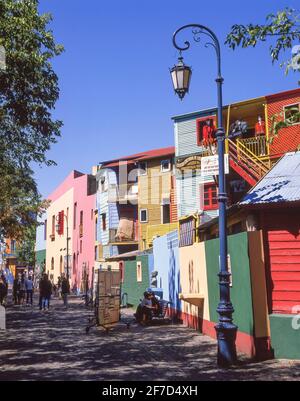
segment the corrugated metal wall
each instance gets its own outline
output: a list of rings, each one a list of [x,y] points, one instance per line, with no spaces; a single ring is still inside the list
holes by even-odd
[[[196,213],[203,209],[203,187],[205,183],[214,182],[213,177],[201,177],[200,170],[196,175],[188,174],[181,176],[177,175],[176,180],[177,199],[177,203],[178,217],[181,217]],[[216,217],[218,214],[218,210],[213,210],[209,211],[205,211],[212,217]]]
[[[176,156],[183,156],[192,154],[203,151],[203,147],[197,145],[197,138],[196,121],[200,116],[204,117],[212,115],[211,111],[207,111],[209,112],[204,112],[196,118],[196,117],[189,119],[175,122],[175,138]]]
[[[281,211],[270,213],[264,216],[264,223],[267,233],[266,237],[267,243],[267,262],[269,270],[269,280],[268,284],[269,292],[269,302],[272,312],[279,313],[292,313],[292,310],[295,305],[300,305],[300,223],[295,216],[299,216],[299,209],[294,210],[281,212]]]
[[[290,127],[281,129],[277,137],[276,136],[270,145],[270,154],[282,154],[287,152],[296,150],[299,145],[300,141],[300,125],[298,124]],[[273,115],[283,112],[284,105],[285,106],[293,104],[300,103],[300,96],[298,95],[293,96],[287,95],[286,96],[278,97],[278,99],[268,102],[267,106],[269,121],[269,128],[273,124],[271,120]]]

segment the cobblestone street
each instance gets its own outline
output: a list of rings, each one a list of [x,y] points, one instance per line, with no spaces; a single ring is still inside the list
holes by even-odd
[[[262,363],[250,363],[244,360],[239,367],[227,371],[216,369],[216,342],[180,325],[158,325],[144,328],[133,324],[128,331],[125,324],[120,324],[107,334],[101,329],[92,328],[89,334],[84,333],[90,313],[79,299],[72,299],[68,311],[63,308],[61,301],[53,300],[50,312],[39,311],[37,307],[7,307],[7,332],[0,332],[0,357],[1,361],[0,380],[136,380],[277,380],[300,380],[300,362],[284,361],[270,361]]]

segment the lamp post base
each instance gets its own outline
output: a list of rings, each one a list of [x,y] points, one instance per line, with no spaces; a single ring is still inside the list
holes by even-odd
[[[232,323],[220,323],[215,326],[217,335],[218,345],[218,353],[217,362],[219,367],[226,368],[237,364],[237,355],[235,343],[236,339],[237,330],[237,326]]]

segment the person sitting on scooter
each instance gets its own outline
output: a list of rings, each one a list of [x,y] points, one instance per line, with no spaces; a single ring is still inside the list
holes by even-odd
[[[144,298],[138,306],[135,316],[136,317],[136,321],[143,325],[146,325],[151,319],[153,309],[151,297],[152,299],[152,297],[151,293],[147,292],[144,292]]]

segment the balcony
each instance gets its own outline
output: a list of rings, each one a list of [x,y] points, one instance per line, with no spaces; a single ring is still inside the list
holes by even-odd
[[[250,154],[254,155],[258,158],[262,160],[267,160],[269,159],[268,154],[268,145],[266,137],[264,135],[242,139],[237,139],[236,144],[237,142],[237,148],[241,147],[242,148],[246,148]]]
[[[131,202],[133,203],[138,201],[138,184],[136,183],[130,183],[132,184],[127,184],[116,186],[118,185],[113,185],[109,187],[108,194],[108,202],[111,203],[118,203],[116,202],[124,203]]]
[[[109,232],[109,241],[110,245],[124,245],[137,244],[138,242],[138,222],[136,221],[132,221],[124,219],[121,219],[119,224],[119,228],[117,229],[110,229]]]

